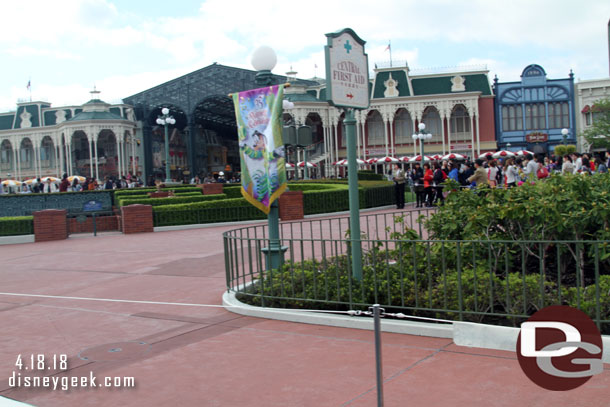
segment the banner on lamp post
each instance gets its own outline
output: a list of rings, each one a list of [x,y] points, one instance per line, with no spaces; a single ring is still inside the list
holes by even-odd
[[[282,137],[282,126],[281,122],[284,85],[277,85],[232,94],[238,129],[238,139],[241,163],[241,192],[245,199],[266,214],[270,212],[270,206],[287,188],[284,147]]]

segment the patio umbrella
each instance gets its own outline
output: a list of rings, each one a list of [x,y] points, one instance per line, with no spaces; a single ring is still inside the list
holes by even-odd
[[[461,154],[454,153],[450,153],[442,157],[442,160],[457,160],[461,161],[466,160],[466,156],[465,156]]]
[[[528,154],[533,156],[536,153],[526,150],[520,150],[516,152],[517,157],[518,156],[524,156],[528,155]]]
[[[313,163],[309,162],[307,162],[307,166],[308,168],[312,168],[317,167],[317,165]],[[297,166],[303,168],[305,166],[305,162],[302,161],[297,163]]]
[[[67,178],[70,183],[72,183],[76,177],[77,180],[78,178],[79,183],[84,183],[86,180],[86,178],[82,176],[74,175],[75,176],[70,176]]]
[[[342,166],[346,166],[348,165],[348,161],[347,159],[344,159],[337,161],[332,165]],[[357,166],[358,165],[363,165],[367,163],[363,160],[359,159],[356,159]]]
[[[410,164],[411,163],[420,162],[422,161],[422,157],[420,154],[409,159]],[[423,160],[424,162],[429,161],[433,161],[431,157],[423,155]]]
[[[434,155],[429,157],[436,161],[438,161],[442,159],[442,156],[438,154]]]
[[[506,150],[502,150],[497,152],[492,155],[494,159],[495,158],[502,158],[515,157],[515,153]]]
[[[408,163],[411,157],[407,156],[402,156],[404,157],[399,157],[398,160],[405,163]]]
[[[54,183],[60,183],[61,181],[60,179],[55,177],[50,177],[51,176],[47,177],[43,177],[41,178],[41,182],[44,183],[49,179]]]
[[[285,168],[288,170],[294,170],[295,166],[295,164],[289,163],[285,163]]]
[[[377,160],[376,158],[371,158],[365,161],[367,162],[365,163],[370,164],[374,164],[378,161]]]
[[[391,164],[398,163],[399,161],[399,160],[393,157],[387,156],[379,158],[376,160],[376,164]]]
[[[492,152],[487,152],[482,154],[477,158],[482,159],[486,159],[490,158],[494,156],[494,153]]]
[[[3,186],[17,187],[22,185],[22,182],[20,181],[9,179],[8,179],[1,182]]]
[[[23,183],[27,185],[34,185],[38,183],[37,179],[36,178],[32,178],[32,179],[25,180]]]

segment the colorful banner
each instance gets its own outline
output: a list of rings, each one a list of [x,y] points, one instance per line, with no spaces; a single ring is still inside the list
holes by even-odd
[[[241,169],[242,195],[253,205],[265,213],[269,213],[271,204],[286,190],[287,183],[282,135],[283,84],[274,86],[251,90],[233,94],[233,99],[236,115],[241,162]]]

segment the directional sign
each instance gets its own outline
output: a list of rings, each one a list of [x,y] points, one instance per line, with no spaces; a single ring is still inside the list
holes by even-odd
[[[353,30],[347,28],[338,32],[326,34],[328,43],[325,47],[326,67],[327,99],[333,105],[339,107],[365,109],[369,107],[369,91],[368,58],[364,51],[365,41],[359,38]]]

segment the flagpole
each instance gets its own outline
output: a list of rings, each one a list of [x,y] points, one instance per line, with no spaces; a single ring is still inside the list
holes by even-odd
[[[389,47],[390,61],[390,67],[392,67],[392,58],[391,43],[391,39],[389,42],[388,49]]]

